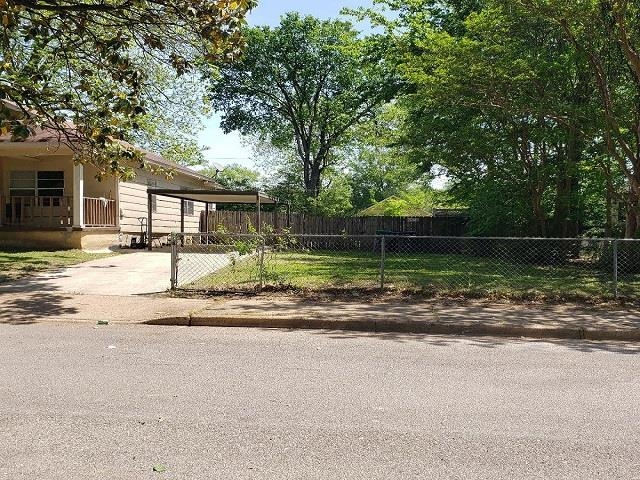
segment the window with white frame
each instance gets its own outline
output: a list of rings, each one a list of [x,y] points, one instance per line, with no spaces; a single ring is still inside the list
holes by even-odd
[[[13,197],[36,197],[36,171],[10,171],[10,179],[9,194]]]
[[[64,171],[38,171],[26,170],[24,171],[10,171],[10,177],[9,194],[13,197],[41,197],[41,205],[46,206],[52,205],[56,206],[60,205],[60,197],[64,197]]]
[[[37,196],[46,197],[62,197],[64,194],[64,171],[37,171]]]
[[[190,216],[194,215],[194,202],[190,200],[185,200],[184,203],[184,211],[185,215],[190,215]]]

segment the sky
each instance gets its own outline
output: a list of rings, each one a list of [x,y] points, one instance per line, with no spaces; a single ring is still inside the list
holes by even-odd
[[[259,0],[258,6],[248,15],[248,23],[253,26],[264,25],[275,26],[279,24],[280,16],[291,11],[296,11],[306,15],[311,15],[325,19],[338,17],[342,8],[355,8],[361,6],[371,6],[372,0]],[[206,160],[223,166],[236,163],[248,167],[254,167],[251,157],[251,149],[242,145],[241,136],[235,132],[225,135],[219,127],[220,116],[216,115],[205,121],[205,128],[198,136],[199,143],[207,149],[204,154]]]

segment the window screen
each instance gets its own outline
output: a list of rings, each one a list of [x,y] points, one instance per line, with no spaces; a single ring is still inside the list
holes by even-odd
[[[186,215],[194,215],[194,202],[190,200],[185,200],[184,207],[185,216]]]
[[[10,196],[49,197],[62,197],[64,194],[64,171],[10,171]]]
[[[45,197],[62,197],[64,194],[64,171],[39,171],[37,174],[37,188],[38,196]]]
[[[32,197],[36,196],[36,192],[35,171],[10,171],[10,196],[25,196]]]

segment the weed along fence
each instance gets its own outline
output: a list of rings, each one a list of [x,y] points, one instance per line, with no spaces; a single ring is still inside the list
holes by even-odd
[[[206,291],[253,291],[263,289],[349,290],[356,289],[373,289],[421,291],[430,294],[489,296],[518,298],[587,299],[602,299],[623,298],[640,301],[640,241],[608,239],[551,239],[384,235],[242,234],[175,234],[172,243],[172,288]]]
[[[280,232],[286,229],[289,233],[298,234],[333,235],[375,235],[381,232],[398,233],[400,232],[423,236],[464,236],[467,221],[465,217],[457,216],[415,217],[326,217],[301,214],[289,214],[278,212],[261,212],[260,222],[262,226],[261,232]],[[257,213],[253,212],[231,211],[213,211],[208,213],[208,224],[205,212],[201,213],[200,232],[220,232],[246,234],[255,232],[258,223]]]

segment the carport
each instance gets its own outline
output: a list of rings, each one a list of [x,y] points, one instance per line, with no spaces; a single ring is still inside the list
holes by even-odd
[[[180,200],[181,232],[184,232],[185,202],[188,200],[205,204],[205,218],[209,218],[210,204],[251,204],[256,206],[257,218],[257,224],[258,234],[261,230],[261,207],[263,204],[280,205],[286,205],[287,209],[287,227],[289,226],[290,216],[290,204],[280,202],[258,191],[203,190],[183,190],[150,188],[147,191],[148,197],[147,239],[148,243],[147,249],[152,251],[153,233],[153,222],[152,199],[152,195],[174,198]],[[205,224],[208,231],[208,220]]]

